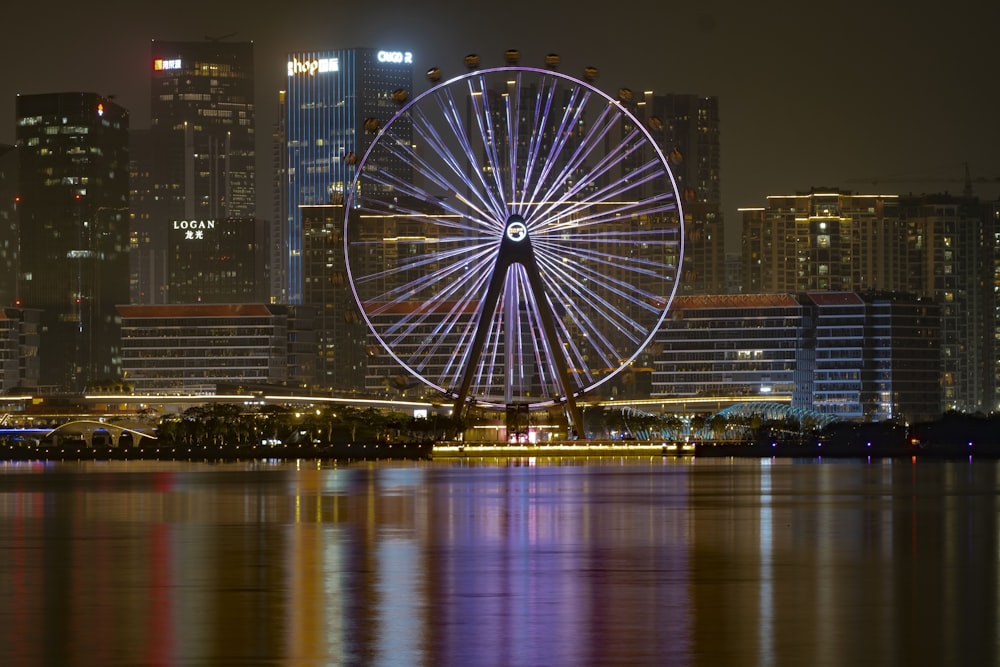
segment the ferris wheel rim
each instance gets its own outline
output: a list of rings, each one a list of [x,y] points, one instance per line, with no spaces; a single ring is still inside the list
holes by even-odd
[[[456,398],[455,390],[432,379],[401,357],[366,312],[350,257],[351,240],[350,233],[351,212],[358,200],[359,184],[364,176],[364,167],[396,122],[408,115],[413,108],[429,98],[461,82],[477,77],[517,72],[556,78],[572,86],[583,88],[605,100],[620,115],[630,120],[643,137],[642,146],[653,151],[663,172],[658,175],[667,177],[672,195],[672,204],[677,216],[676,264],[673,268],[672,286],[664,298],[654,325],[648,327],[641,341],[634,345],[631,354],[620,360],[617,367],[598,379],[586,382],[575,390],[567,390],[565,394],[527,402],[531,409],[549,407],[580,397],[597,389],[619,375],[634,362],[655,337],[668,314],[679,287],[684,255],[684,219],[683,206],[675,176],[663,151],[644,123],[623,104],[589,82],[552,69],[514,65],[508,65],[471,70],[439,82],[405,102],[377,132],[357,164],[356,173],[345,196],[343,240],[347,282],[369,333],[374,336],[378,343],[398,364],[415,378],[430,388],[451,398]],[[507,403],[473,397],[471,402],[479,405],[501,408]]]

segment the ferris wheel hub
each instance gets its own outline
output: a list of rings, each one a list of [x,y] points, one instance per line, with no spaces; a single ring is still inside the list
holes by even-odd
[[[526,239],[528,230],[526,222],[522,216],[515,214],[509,217],[506,224],[505,234],[510,241],[518,243]]]

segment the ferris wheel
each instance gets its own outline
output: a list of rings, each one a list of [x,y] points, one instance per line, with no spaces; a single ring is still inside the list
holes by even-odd
[[[409,100],[400,90],[394,96],[400,107],[387,123],[365,122],[375,137],[357,164],[356,179],[345,195],[344,247],[349,281],[362,316],[381,348],[413,376],[456,402],[458,410],[471,403],[494,407],[521,405],[532,409],[566,403],[592,391],[632,364],[657,332],[677,289],[683,251],[683,215],[677,186],[667,160],[650,131],[621,100],[601,92],[592,82],[593,69],[580,79],[553,69],[510,65],[475,70],[441,82],[436,68],[427,74],[436,85]]]

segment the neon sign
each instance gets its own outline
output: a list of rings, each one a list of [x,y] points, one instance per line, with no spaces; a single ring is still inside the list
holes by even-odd
[[[412,64],[413,61],[412,52],[386,51],[382,50],[377,53],[377,59],[380,63],[403,64]]]
[[[153,64],[155,71],[182,69],[181,59],[155,59]]]
[[[325,73],[339,71],[339,58],[307,59],[301,60],[297,58],[293,58],[287,62],[287,71],[289,77],[305,74],[312,76]]]

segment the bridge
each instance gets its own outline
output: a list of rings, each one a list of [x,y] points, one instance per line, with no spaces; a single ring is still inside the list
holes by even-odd
[[[108,442],[106,446],[115,447],[133,446],[138,444],[142,438],[153,440],[157,438],[149,424],[136,422],[111,422],[86,419],[76,419],[50,429],[38,428],[0,428],[0,434],[6,438],[17,437],[30,440],[35,440],[44,445],[58,446],[68,441],[78,442],[82,440],[89,447],[94,447],[95,435],[106,434]]]

